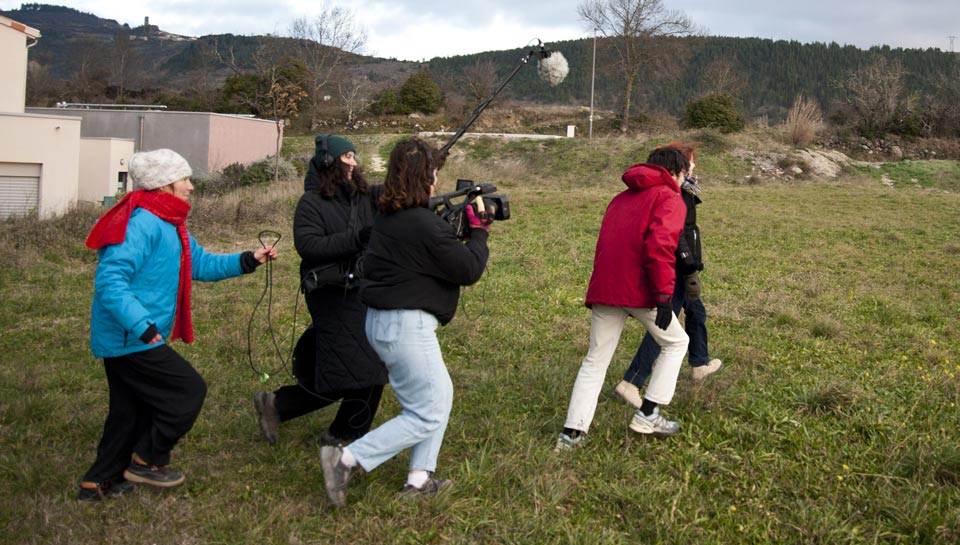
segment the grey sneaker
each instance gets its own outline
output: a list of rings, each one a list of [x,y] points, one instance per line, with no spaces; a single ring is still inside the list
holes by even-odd
[[[707,377],[720,370],[723,365],[721,359],[712,359],[707,364],[700,366],[696,366],[692,368],[692,377],[696,380],[701,381],[707,378]]]
[[[586,434],[583,433],[573,438],[562,432],[559,435],[555,445],[554,452],[558,452],[571,450],[581,445],[586,440]]]
[[[617,398],[636,409],[640,408],[642,404],[642,397],[637,386],[627,381],[620,381],[611,394],[613,396]]]
[[[664,437],[672,435],[678,432],[680,428],[679,423],[668,420],[661,415],[657,406],[652,414],[648,416],[643,414],[640,410],[636,411],[629,425],[630,429],[638,433],[648,435],[653,435],[659,437]]]
[[[262,433],[266,440],[271,444],[275,444],[278,439],[280,420],[278,412],[275,405],[275,394],[272,392],[255,392],[253,399],[259,418],[259,426]]]
[[[346,503],[345,492],[354,468],[346,466],[342,461],[343,448],[336,446],[329,446],[325,445],[320,447],[320,460],[327,494],[332,504],[336,507],[344,507]]]
[[[131,461],[130,464],[123,474],[124,479],[134,482],[164,488],[176,487],[180,485],[184,482],[185,478],[182,473],[169,470],[166,466],[146,465]]]
[[[404,485],[398,496],[411,499],[421,499],[437,495],[449,488],[453,485],[453,481],[446,479],[438,479],[431,476],[422,487],[418,488],[408,483]]]

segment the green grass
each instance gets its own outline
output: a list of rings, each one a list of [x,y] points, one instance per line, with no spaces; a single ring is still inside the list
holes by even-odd
[[[876,167],[858,167],[857,170],[863,174],[877,180],[886,179],[895,187],[915,187],[945,189],[951,191],[960,191],[960,161],[950,160],[906,160],[902,161],[882,164]]]
[[[674,402],[664,411],[683,425],[679,435],[659,442],[636,437],[625,427],[632,412],[603,394],[585,448],[558,455],[551,452],[588,339],[589,312],[582,303],[605,204],[623,187],[618,177],[635,143],[601,138],[592,143],[500,144],[480,162],[457,153],[441,174],[441,191],[451,190],[457,177],[494,182],[510,198],[513,218],[492,226],[490,263],[482,281],[464,291],[457,318],[438,333],[455,388],[454,408],[440,459],[440,474],[457,482],[450,494],[424,503],[408,503],[395,498],[405,476],[405,453],[350,485],[347,509],[328,510],[314,440],[334,415],[330,408],[282,425],[280,443],[272,448],[260,438],[251,401],[252,392],[289,382],[263,343],[269,337],[262,305],[254,317],[255,365],[273,376],[265,385],[246,362],[247,323],[264,287],[265,271],[226,282],[194,285],[195,344],[176,346],[206,378],[210,393],[196,426],[174,450],[174,466],[189,477],[183,488],[161,492],[149,491],[97,506],[79,505],[73,500],[78,479],[92,460],[108,402],[102,366],[89,352],[87,335],[95,256],[82,242],[96,211],[80,209],[59,220],[6,222],[0,241],[14,252],[0,273],[0,474],[9,487],[0,502],[0,531],[8,543],[295,543],[956,543],[960,538],[960,333],[956,270],[960,249],[959,194],[906,186],[890,188],[870,177],[748,186],[717,183],[706,164],[746,168],[720,152],[705,151],[698,166],[705,189],[699,214],[707,266],[702,275],[713,356],[724,359],[724,370],[701,385],[683,368]],[[290,223],[298,182],[274,192],[196,203],[191,232],[212,251],[232,251],[252,247],[261,228],[280,230],[282,258],[274,270],[272,321],[282,343],[289,341],[297,272]],[[638,324],[629,323],[608,373],[605,392],[618,381],[643,333]],[[377,421],[399,411],[388,388]],[[361,153],[372,153],[383,141],[360,142]],[[296,327],[303,327],[305,311],[301,302]],[[900,166],[922,173],[927,163]],[[959,183],[949,172],[939,184]]]

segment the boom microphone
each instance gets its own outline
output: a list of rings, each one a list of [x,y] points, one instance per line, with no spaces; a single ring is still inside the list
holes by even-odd
[[[538,65],[538,73],[539,77],[551,86],[555,86],[562,82],[569,73],[569,68],[566,58],[558,51],[549,51],[541,48],[540,59]]]
[[[467,120],[439,150],[440,156],[445,160],[451,148],[463,135],[466,131],[524,65],[533,57],[538,57],[538,76],[551,86],[556,86],[564,80],[569,71],[568,63],[562,54],[558,51],[548,49],[537,39],[537,45],[523,56],[518,64],[499,86],[495,89],[491,95],[481,102]]]

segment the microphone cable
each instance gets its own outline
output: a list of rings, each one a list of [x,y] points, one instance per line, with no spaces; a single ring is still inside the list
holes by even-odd
[[[254,307],[247,325],[247,358],[249,367],[259,378],[263,385],[275,374],[285,371],[288,376],[293,379],[294,383],[305,392],[329,405],[339,401],[343,404],[348,402],[359,403],[368,411],[373,410],[372,404],[369,400],[334,398],[321,395],[304,385],[296,375],[293,368],[293,360],[296,348],[296,321],[302,284],[302,280],[298,285],[293,308],[293,322],[291,326],[290,348],[287,354],[282,351],[275,335],[272,316],[273,290],[273,264],[271,259],[264,263],[265,278],[263,291]],[[278,368],[268,372],[257,367],[253,360],[252,338],[253,334],[253,323],[258,310],[266,298],[267,327],[273,349],[280,364]],[[258,235],[258,239],[262,247],[276,246],[282,237],[280,233],[270,230],[263,230]],[[363,417],[358,414],[350,420]]]
[[[264,264],[265,277],[264,288],[251,314],[247,328],[247,357],[250,368],[259,376],[262,383],[266,382],[272,375],[288,369],[287,363],[293,354],[293,340],[296,330],[296,316],[299,297],[295,300],[293,317],[294,323],[291,332],[290,354],[289,358],[282,353],[274,331],[272,315],[273,297],[273,265],[272,260],[267,260]],[[258,310],[266,298],[267,329],[269,333],[272,346],[280,363],[280,367],[268,372],[257,368],[253,361],[252,347],[253,323]],[[266,248],[271,246],[276,247],[282,237],[279,232],[268,230],[264,230],[257,235],[262,248]],[[269,241],[265,241],[265,237],[272,239],[272,243],[268,245]]]

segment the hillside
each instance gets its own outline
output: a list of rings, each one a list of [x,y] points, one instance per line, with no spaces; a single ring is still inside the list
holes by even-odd
[[[688,101],[704,93],[712,67],[726,62],[740,85],[736,93],[741,110],[750,118],[765,116],[772,121],[781,121],[799,93],[816,98],[825,107],[835,99],[835,82],[851,70],[881,56],[901,62],[905,68],[907,89],[921,96],[930,91],[938,78],[960,71],[959,55],[934,49],[925,50],[876,47],[866,50],[834,43],[805,43],[755,38],[691,37],[674,39],[672,46],[686,62],[675,78],[656,78],[646,73],[637,86],[633,100],[643,112],[681,116]],[[0,13],[40,30],[44,36],[30,52],[33,71],[45,71],[60,86],[86,78],[99,78],[114,85],[121,83],[128,89],[161,89],[174,92],[219,87],[231,72],[212,54],[215,49],[234,51],[238,67],[252,69],[254,53],[265,44],[290,38],[224,35],[193,37],[176,36],[150,25],[133,28],[67,7],[25,3],[20,9]],[[582,39],[547,44],[563,53],[571,66],[568,78],[555,88],[539,82],[535,70],[520,70],[500,97],[554,105],[582,105],[590,103],[593,39]],[[464,71],[478,61],[489,60],[496,66],[499,78],[504,78],[528,51],[520,48],[461,56],[432,58],[427,64],[447,97],[467,97]],[[598,41],[594,100],[597,107],[616,110],[623,94],[612,49],[603,39]],[[367,78],[376,90],[399,83],[420,64],[372,57],[353,56],[349,71]],[[124,58],[129,69],[118,75],[114,59]]]

